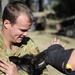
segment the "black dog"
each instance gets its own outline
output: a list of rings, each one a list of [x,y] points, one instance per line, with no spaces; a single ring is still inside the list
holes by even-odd
[[[45,69],[47,64],[45,60],[47,55],[46,56],[46,51],[41,52],[40,54],[36,55],[31,54],[27,54],[21,57],[13,56],[11,56],[9,57],[10,61],[14,62],[17,66],[18,69],[21,69],[27,72],[28,73],[30,74],[28,75],[40,75],[42,73],[43,69]]]
[[[58,70],[59,71],[63,73],[67,73],[65,74],[70,75],[68,71],[66,69],[66,64],[69,59],[71,54],[74,49],[64,50],[64,48],[60,45],[57,44],[53,45],[48,48],[42,52],[36,55],[31,54],[27,54],[21,57],[19,57],[13,56],[9,57],[10,61],[11,61],[16,64],[18,69],[21,69],[27,72],[28,73],[30,74],[28,75],[40,75],[42,73],[43,69],[47,68],[46,67],[47,64],[48,66],[48,64],[52,66]],[[64,63],[63,67],[62,69],[62,65]]]

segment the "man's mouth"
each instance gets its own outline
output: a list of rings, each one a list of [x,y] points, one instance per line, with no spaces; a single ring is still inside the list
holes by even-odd
[[[25,37],[23,36],[24,37],[19,37],[19,39],[23,39]]]

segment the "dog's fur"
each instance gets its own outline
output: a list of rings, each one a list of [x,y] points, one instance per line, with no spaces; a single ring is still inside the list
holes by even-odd
[[[31,54],[27,54],[21,57],[13,56],[11,56],[9,57],[10,61],[11,61],[16,64],[18,69],[21,70],[19,69],[26,71],[28,73],[30,74],[28,75],[40,75],[42,72],[44,68],[45,70],[47,63],[45,61],[47,57],[46,52],[47,51],[44,51],[36,55]]]

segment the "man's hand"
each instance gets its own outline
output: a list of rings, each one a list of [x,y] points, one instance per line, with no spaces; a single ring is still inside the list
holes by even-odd
[[[49,46],[56,44],[58,44],[62,46],[63,47],[65,47],[65,44],[62,44],[60,40],[61,39],[54,38],[51,42],[51,44]]]
[[[20,75],[15,64],[12,62],[8,62],[1,58],[0,59],[0,70],[6,74],[7,75]]]

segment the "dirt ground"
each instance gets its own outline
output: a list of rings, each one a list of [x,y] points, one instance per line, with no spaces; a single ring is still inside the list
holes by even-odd
[[[40,50],[41,51],[42,51],[48,47],[52,39],[55,37],[59,39],[60,39],[62,44],[66,44],[65,49],[70,48],[74,48],[75,46],[75,38],[71,38],[63,36],[58,36],[51,33],[55,33],[57,31],[54,29],[46,29],[45,31],[41,32],[37,31],[31,32],[29,32],[29,37],[31,37],[34,41],[36,45],[37,45]],[[48,70],[49,70],[49,74],[47,75],[65,75],[61,73],[52,67],[51,66],[47,66]]]

